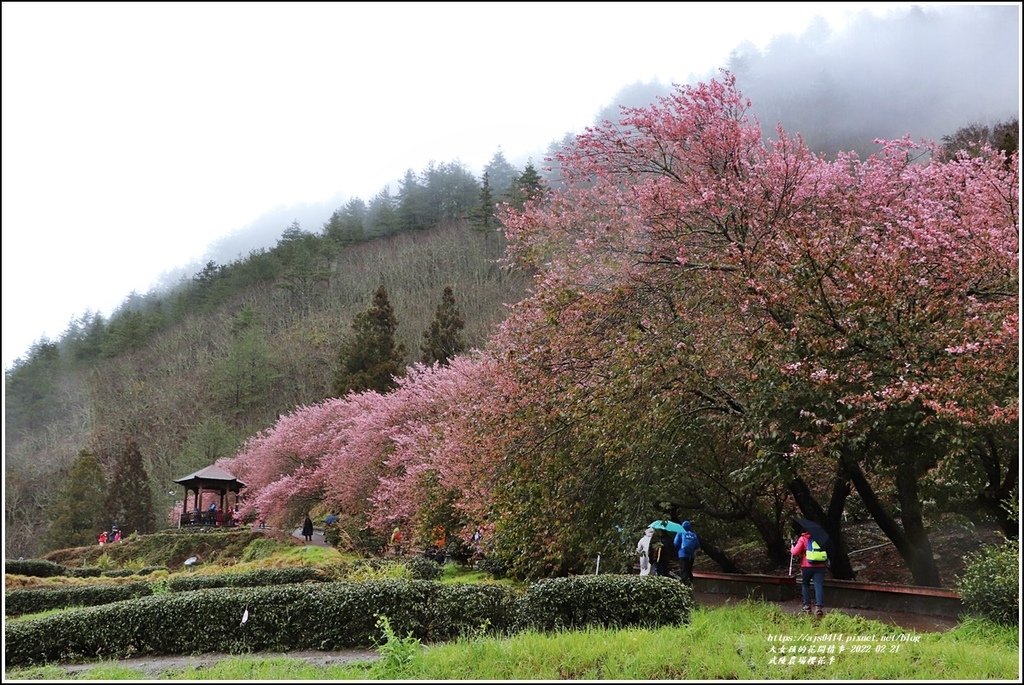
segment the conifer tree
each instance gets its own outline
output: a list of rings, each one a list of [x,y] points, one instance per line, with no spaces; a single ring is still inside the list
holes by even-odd
[[[464,351],[465,345],[461,333],[465,323],[456,305],[452,287],[447,285],[443,291],[441,303],[437,307],[434,318],[427,329],[423,333],[424,340],[421,346],[421,362],[427,366],[437,362],[443,366],[447,364],[452,357]]]
[[[493,193],[500,199],[506,199],[509,191],[518,174],[517,168],[507,161],[500,147],[493,156],[489,163],[484,167],[484,171],[489,181]]]
[[[522,208],[527,201],[538,198],[544,191],[544,186],[541,177],[531,162],[524,168],[524,172],[514,180],[509,191],[510,203],[513,207]]]
[[[155,522],[152,491],[141,453],[137,444],[133,439],[129,438],[117,456],[106,502],[106,512],[112,524],[118,526],[125,536],[133,532],[150,533],[155,529]]]
[[[478,202],[471,212],[471,218],[475,227],[485,231],[489,230],[496,222],[495,215],[495,202],[494,197],[491,191],[489,180],[489,174],[485,172],[482,178],[482,184],[480,189]]]
[[[46,549],[57,549],[89,545],[95,543],[100,532],[108,528],[109,524],[105,510],[105,501],[107,486],[101,466],[97,458],[87,450],[82,449],[73,463],[52,511],[53,515],[49,530],[45,537]]]
[[[403,374],[405,351],[404,345],[396,342],[395,335],[398,323],[389,300],[385,285],[381,283],[375,292],[372,307],[354,317],[352,325],[354,336],[339,347],[338,366],[334,379],[334,390],[338,397],[354,392],[373,390],[383,393],[397,387],[394,378]]]

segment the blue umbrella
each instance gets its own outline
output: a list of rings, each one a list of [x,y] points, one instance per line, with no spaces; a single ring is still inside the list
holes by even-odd
[[[668,520],[657,520],[648,525],[648,527],[657,529],[666,530],[672,532],[681,532],[684,530],[681,524]]]

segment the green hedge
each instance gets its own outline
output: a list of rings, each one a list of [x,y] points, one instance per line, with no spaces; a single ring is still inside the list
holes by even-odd
[[[181,592],[224,587],[252,587],[298,583],[309,581],[323,581],[328,579],[315,566],[272,568],[236,573],[201,574],[177,576],[169,579],[169,589],[173,592]]]
[[[586,626],[615,627],[685,623],[689,621],[689,608],[692,604],[692,591],[682,583],[667,577],[650,577],[618,575],[586,575],[542,580],[529,587],[523,609],[526,613],[520,621],[538,630],[577,629]]]
[[[17,616],[70,607],[83,607],[94,606],[151,595],[152,591],[150,583],[143,581],[114,585],[97,585],[82,587],[12,590],[5,592],[5,616]]]
[[[146,654],[243,653],[305,649],[324,650],[373,647],[380,638],[377,615],[387,616],[394,631],[428,643],[450,640],[469,634],[507,634],[529,628],[546,630],[558,627],[616,626],[681,624],[689,621],[690,591],[672,579],[607,575],[578,577],[540,582],[525,592],[497,584],[445,584],[435,581],[401,579],[307,583],[265,587],[205,589],[191,592],[167,593],[5,624],[5,663],[8,667],[97,658],[114,659]]]
[[[65,568],[65,575],[69,577],[77,577],[81,578],[86,577],[99,577],[103,574],[103,569],[99,567],[81,567],[79,568]]]
[[[35,559],[29,559],[27,560],[5,560],[5,574],[19,575],[35,577],[50,577],[61,576],[65,574],[65,567],[50,561]]]

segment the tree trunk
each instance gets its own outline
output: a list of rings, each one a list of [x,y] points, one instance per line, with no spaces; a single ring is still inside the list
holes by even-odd
[[[939,586],[939,574],[932,555],[930,544],[924,532],[920,517],[920,503],[918,503],[918,514],[916,522],[911,521],[912,532],[901,527],[886,509],[872,488],[860,466],[852,455],[844,454],[842,461],[843,467],[875,522],[892,542],[912,573],[915,585],[930,586]],[[914,496],[916,496],[916,478],[911,471],[904,475],[898,473],[897,481],[909,476],[913,484]],[[900,499],[907,494],[904,488],[898,485]],[[905,525],[908,519],[904,517]]]
[[[700,552],[701,550],[718,565],[722,572],[726,573],[741,574],[747,572],[737,565],[735,561],[724,552],[712,544],[701,538]]]
[[[796,477],[787,485],[804,517],[822,524],[832,541],[833,546],[829,554],[829,570],[833,578],[845,580],[854,580],[854,574],[842,534],[841,519],[843,504],[850,491],[848,479],[837,476],[833,482],[828,513],[821,507],[802,478]]]

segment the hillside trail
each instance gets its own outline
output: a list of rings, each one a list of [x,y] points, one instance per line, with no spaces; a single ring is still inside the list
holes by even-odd
[[[307,545],[311,545],[329,548],[333,546],[325,540],[323,529],[314,528],[311,542],[306,542],[302,533],[301,526],[292,530],[292,537],[296,538],[297,540],[302,541]]]

